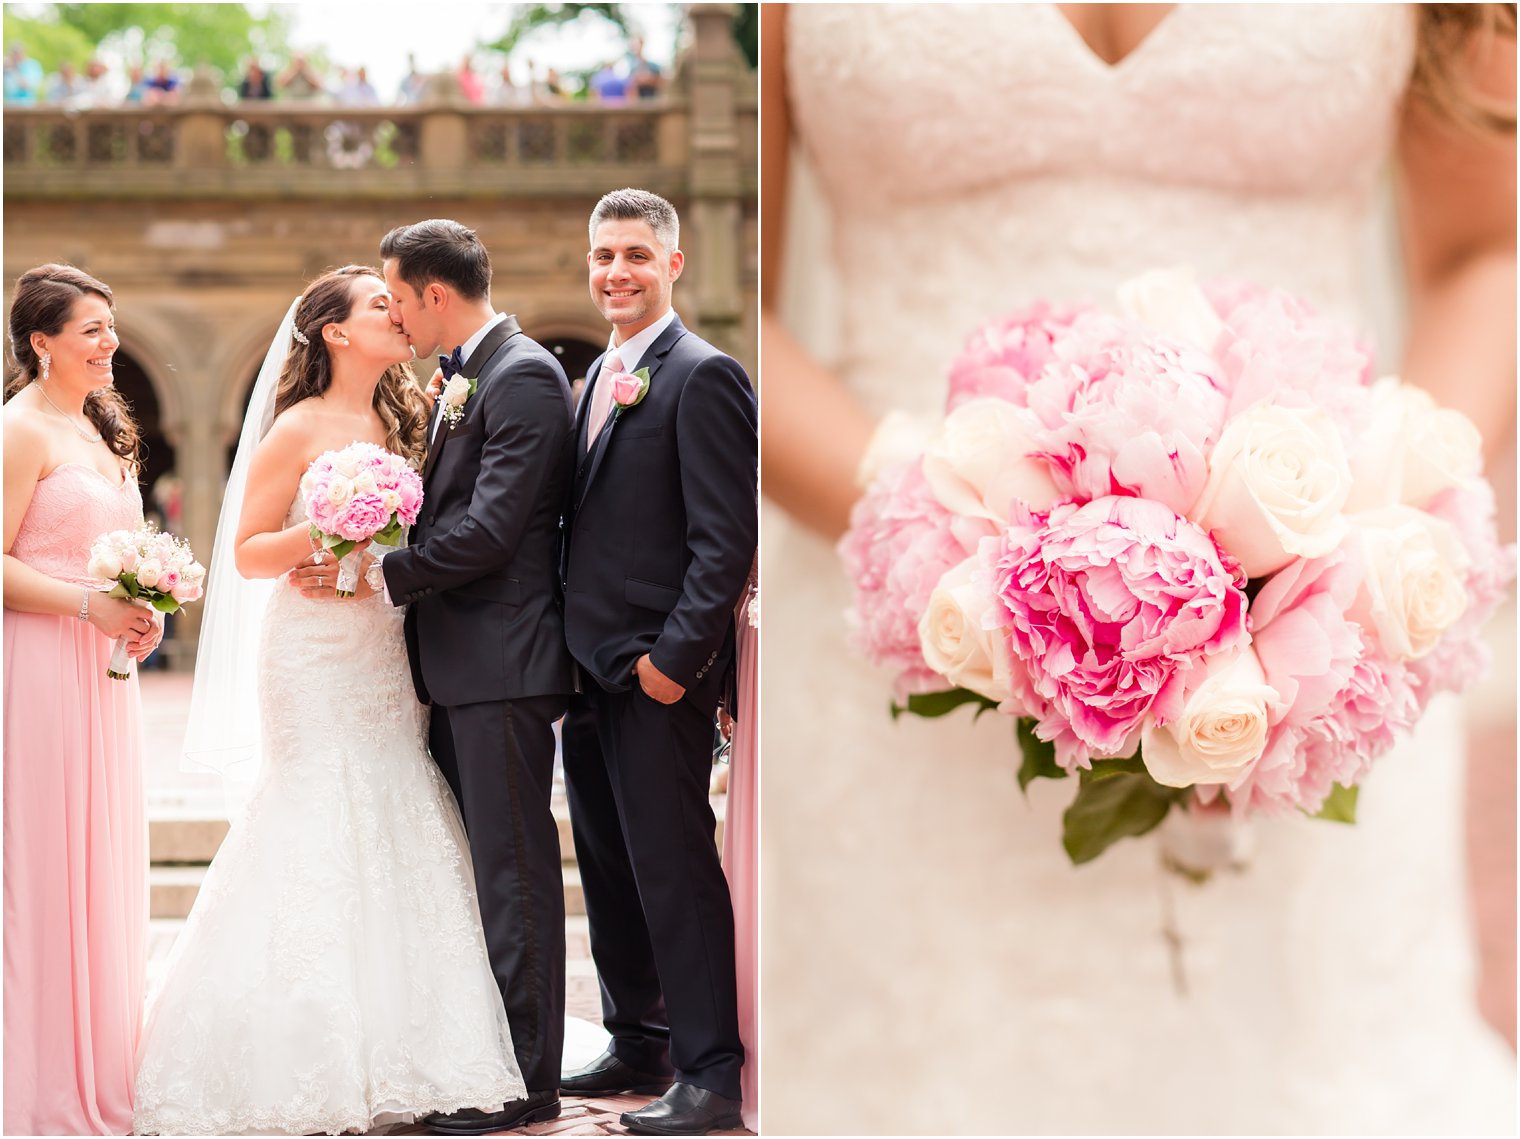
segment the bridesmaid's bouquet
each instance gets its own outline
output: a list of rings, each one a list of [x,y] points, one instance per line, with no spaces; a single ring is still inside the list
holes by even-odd
[[[1234,816],[1294,812],[1352,822],[1358,784],[1439,691],[1463,688],[1487,667],[1480,629],[1513,578],[1513,551],[1497,541],[1492,490],[1481,476],[1480,434],[1469,420],[1395,378],[1374,379],[1369,349],[1295,296],[1248,286],[1196,287],[1186,271],[1149,273],[1119,289],[1117,313],[1040,305],[977,330],[951,369],[947,415],[909,458],[879,466],[839,547],[855,587],[854,636],[862,652],[898,672],[894,712],[938,716],[964,704],[1016,718],[1022,757],[1018,780],[1077,778],[1079,790],[1064,817],[1064,847],[1075,864],[1093,859],[1119,838],[1147,833],[1175,806],[1227,806]]]
[[[403,539],[403,528],[415,523],[423,498],[422,479],[402,457],[374,444],[357,441],[339,451],[326,452],[313,461],[299,484],[311,525],[311,536],[340,560],[336,589],[338,597],[353,597],[358,585],[359,555],[352,552],[357,544],[369,538],[377,546],[398,548]]]
[[[103,534],[92,543],[87,570],[91,577],[115,583],[107,596],[146,602],[156,610],[166,614],[175,613],[186,603],[200,599],[204,591],[206,569],[195,560],[190,547],[184,540],[150,525],[134,530],[119,530]],[[115,643],[106,674],[112,679],[125,680],[131,676],[133,662],[128,653],[128,640],[122,636]]]

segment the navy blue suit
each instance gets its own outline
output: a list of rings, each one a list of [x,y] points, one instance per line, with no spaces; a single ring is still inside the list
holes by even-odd
[[[757,541],[757,417],[753,389],[738,363],[684,328],[676,318],[629,369],[649,368],[649,389],[642,402],[611,415],[588,453],[584,445],[592,390],[589,385],[577,413],[563,565],[566,637],[572,655],[591,679],[573,699],[563,729],[565,776],[606,1022],[615,1055],[642,1072],[674,1071],[677,1079],[737,1100],[743,1055],[737,1026],[731,904],[716,850],[708,789],[716,708],[734,670],[734,607],[747,579]],[[635,662],[646,652],[658,670],[687,690],[682,699],[667,707],[646,695],[634,674]]]
[[[431,441],[424,473],[424,502],[409,545],[381,562],[391,600],[406,605],[405,631],[418,697],[433,704],[429,748],[457,798],[467,829],[489,957],[509,1019],[515,1052],[529,1092],[557,1090],[562,1059],[565,991],[565,931],[561,854],[551,804],[555,743],[552,729],[575,685],[574,667],[564,643],[558,576],[559,526],[572,424],[570,388],[557,361],[508,318],[491,329],[464,365],[463,375],[479,380],[456,425],[441,424]]]

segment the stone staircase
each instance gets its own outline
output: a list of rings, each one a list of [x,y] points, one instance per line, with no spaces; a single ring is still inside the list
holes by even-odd
[[[177,919],[188,915],[208,866],[229,829],[219,795],[197,795],[149,796],[150,912],[153,919]],[[586,913],[579,872],[575,859],[568,808],[562,792],[556,791],[553,802],[562,853],[566,916],[579,917]],[[710,799],[717,821],[716,839],[721,849],[725,796],[715,795]]]

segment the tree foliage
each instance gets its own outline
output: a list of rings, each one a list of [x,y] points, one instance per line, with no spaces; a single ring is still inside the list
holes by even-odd
[[[50,71],[64,58],[81,65],[101,46],[121,51],[130,61],[146,63],[162,55],[188,67],[206,62],[226,75],[235,74],[249,55],[257,53],[280,58],[286,57],[286,16],[273,4],[257,17],[240,3],[64,3],[44,6],[32,17],[14,17],[8,9],[5,14],[5,37],[8,45],[14,36]]]
[[[614,3],[530,3],[516,8],[503,35],[498,40],[481,45],[510,55],[526,37],[546,28],[556,28],[588,18],[607,22],[625,39],[638,34],[627,18],[625,5]]]

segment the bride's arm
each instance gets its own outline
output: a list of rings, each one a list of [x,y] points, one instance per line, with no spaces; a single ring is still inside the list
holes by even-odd
[[[297,408],[277,418],[255,451],[251,461],[235,547],[235,562],[238,572],[246,578],[275,578],[292,569],[313,552],[307,523],[302,521],[286,528],[284,519],[311,458],[310,441]]]
[[[1421,100],[1409,98],[1399,139],[1401,208],[1410,296],[1409,336],[1403,368],[1404,378],[1431,391],[1440,403],[1464,411],[1481,429],[1490,459],[1507,443],[1514,425],[1516,386],[1516,136],[1481,135],[1441,119]],[[1496,34],[1473,45],[1469,74],[1482,94],[1515,104],[1516,41]]]
[[[786,5],[761,6],[763,115],[767,126],[762,139],[762,339],[765,364],[761,381],[762,449],[762,483],[765,494],[805,524],[832,538],[843,532],[858,492],[853,476],[875,425],[870,415],[838,378],[813,360],[777,318],[775,305],[784,228],[790,133],[784,66]]]

